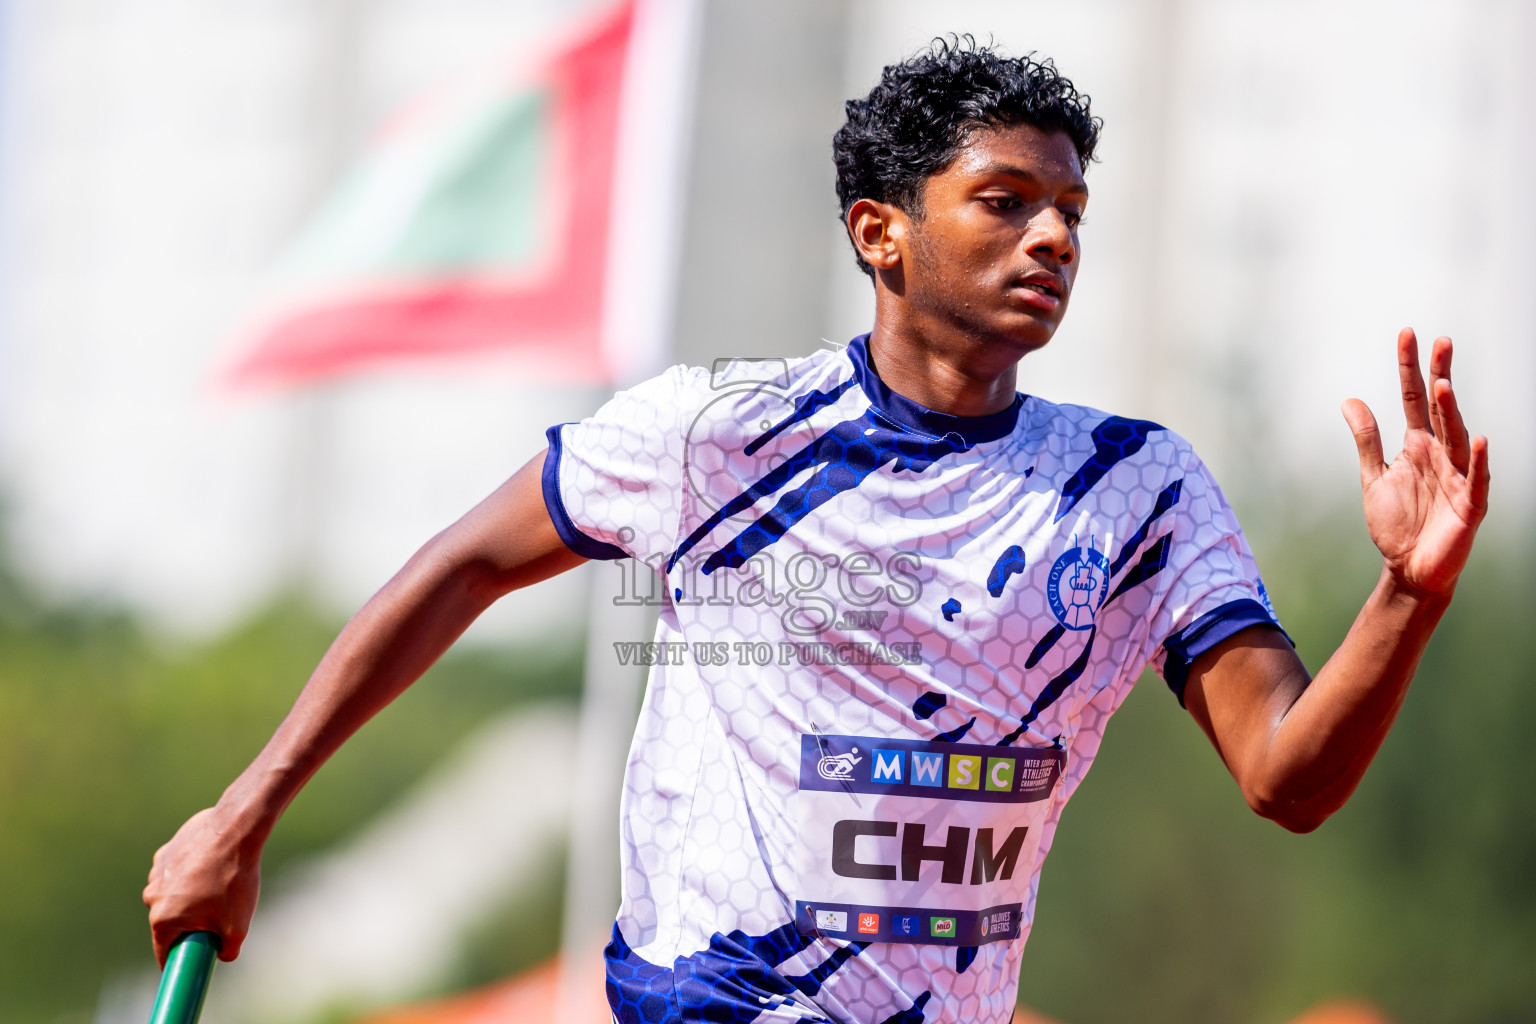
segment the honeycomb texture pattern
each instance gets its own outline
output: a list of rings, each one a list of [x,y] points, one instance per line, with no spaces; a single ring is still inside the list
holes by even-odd
[[[1163,671],[1170,636],[1194,637],[1236,603],[1273,618],[1251,553],[1219,488],[1183,438],[1155,424],[1029,397],[1016,404],[1011,430],[985,437],[932,427],[949,419],[881,399],[861,340],[787,363],[768,381],[679,367],[612,400],[590,420],[562,426],[550,511],[585,536],[636,557],[666,578],[655,641],[680,653],[652,667],[622,794],[623,901],[609,952],[609,997],[619,1021],[1006,1022],[1011,1012],[1041,868],[1062,808],[1091,766],[1107,722],[1147,663]],[[843,941],[796,922],[800,737],[818,733],[928,741],[964,734],[966,743],[1059,748],[1067,753],[1029,877],[1020,938],[976,947]]]

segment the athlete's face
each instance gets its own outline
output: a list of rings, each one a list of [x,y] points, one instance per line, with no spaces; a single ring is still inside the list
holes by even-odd
[[[1078,227],[1089,197],[1078,155],[1067,134],[1020,125],[976,131],[949,166],[928,179],[916,217],[880,203],[886,220],[889,266],[875,265],[887,287],[900,291],[910,316],[959,329],[976,339],[1002,344],[1012,360],[1049,342],[1065,313],[1080,258]]]

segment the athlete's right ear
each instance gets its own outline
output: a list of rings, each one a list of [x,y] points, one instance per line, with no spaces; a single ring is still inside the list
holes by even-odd
[[[901,262],[899,243],[904,237],[907,225],[907,215],[896,206],[867,199],[859,199],[851,206],[847,215],[846,224],[851,240],[862,258],[877,271],[897,269]]]

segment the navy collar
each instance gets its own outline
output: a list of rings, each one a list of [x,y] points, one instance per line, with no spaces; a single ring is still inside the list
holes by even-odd
[[[962,417],[931,410],[892,391],[879,377],[869,362],[868,343],[869,335],[865,334],[851,340],[846,350],[853,367],[854,380],[864,392],[873,407],[887,418],[908,429],[934,437],[957,434],[969,445],[996,440],[1013,433],[1025,396],[1017,393],[1012,404],[1001,412],[977,417]]]

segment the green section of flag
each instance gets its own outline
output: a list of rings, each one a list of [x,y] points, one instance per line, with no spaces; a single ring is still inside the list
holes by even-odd
[[[412,221],[384,262],[389,266],[413,269],[452,269],[516,265],[533,255],[541,239],[538,229],[540,173],[548,147],[546,96],[532,93],[490,111],[465,144],[461,159],[446,163],[425,201],[420,216]]]
[[[550,207],[551,96],[541,90],[478,99],[401,129],[347,180],[282,262],[281,276],[302,283],[401,276],[441,276],[468,271],[513,270],[534,261],[546,243]]]

